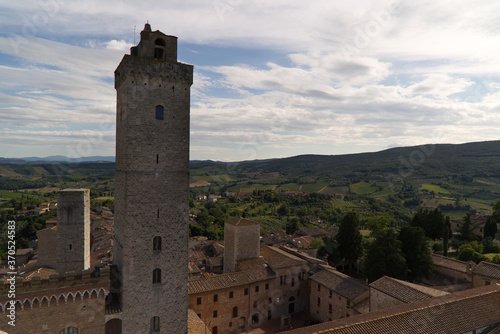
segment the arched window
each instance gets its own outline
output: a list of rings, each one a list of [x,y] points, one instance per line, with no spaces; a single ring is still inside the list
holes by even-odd
[[[121,334],[122,332],[122,320],[120,319],[112,319],[108,321],[107,321],[105,325],[105,333],[108,334]]]
[[[160,105],[157,105],[156,108],[156,119],[159,120],[163,120],[164,118],[164,107]]]
[[[161,250],[162,248],[162,238],[159,236],[155,236],[153,239],[153,250]]]
[[[155,316],[151,318],[151,332],[160,331],[160,318],[157,316]]]
[[[233,307],[233,317],[237,317],[238,315],[238,307],[234,306],[236,307]]]
[[[164,54],[164,49],[166,44],[164,40],[159,38],[155,40],[155,59],[163,60]]]
[[[59,334],[78,334],[78,329],[74,327],[68,327],[64,329],[59,332]]]
[[[153,270],[153,283],[161,283],[161,269],[157,268]]]
[[[165,41],[163,39],[159,38],[155,40],[155,45],[164,46],[166,45]]]

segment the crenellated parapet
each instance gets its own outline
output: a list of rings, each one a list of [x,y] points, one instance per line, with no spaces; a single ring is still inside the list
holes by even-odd
[[[89,269],[78,273],[72,272],[68,272],[63,275],[57,274],[50,274],[49,278],[42,278],[38,275],[34,275],[29,278],[15,278],[15,283],[8,278],[0,279],[0,284],[2,288],[0,295],[0,308],[3,313],[14,299],[16,304],[16,309],[21,310],[31,309],[45,307],[52,307],[64,304],[82,302],[86,300],[96,299],[100,298],[104,299],[109,292],[110,276],[110,269],[107,267],[101,269],[98,275],[92,274]],[[14,291],[15,298],[12,298],[12,291]],[[15,289],[12,288],[14,283]]]

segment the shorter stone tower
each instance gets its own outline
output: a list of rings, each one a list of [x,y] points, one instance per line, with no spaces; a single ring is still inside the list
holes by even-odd
[[[78,272],[90,268],[90,190],[86,189],[66,189],[58,192],[58,200],[57,216],[58,220],[57,227],[57,252],[56,256],[57,260],[56,269],[57,273],[64,273],[70,271]]]
[[[256,258],[260,257],[260,225],[258,222],[243,218],[239,218],[226,221],[225,223],[224,238],[224,273],[235,272],[237,261]]]

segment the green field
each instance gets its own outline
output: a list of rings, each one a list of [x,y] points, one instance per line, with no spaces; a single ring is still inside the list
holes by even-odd
[[[433,192],[436,194],[442,194],[446,195],[451,194],[450,191],[447,190],[437,185],[431,184],[422,184],[422,186],[418,189],[426,190],[429,192]]]
[[[350,185],[350,191],[353,193],[360,195],[367,195],[375,192],[379,190],[377,186],[370,184],[366,182],[359,182]]]

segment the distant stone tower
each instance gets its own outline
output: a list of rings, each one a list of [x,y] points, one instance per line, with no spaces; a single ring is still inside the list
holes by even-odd
[[[90,190],[86,189],[66,189],[58,192],[57,201],[57,220],[56,265],[56,272],[63,273],[70,271],[80,272],[90,268]]]
[[[260,256],[260,225],[258,222],[242,218],[225,221],[224,238],[224,273],[235,272],[237,261],[242,260],[257,258]]]
[[[188,298],[187,285],[188,275],[189,164],[190,106],[190,88],[193,76],[193,66],[177,62],[177,37],[166,35],[159,31],[151,31],[150,25],[146,23],[138,45],[131,48],[131,55],[125,55],[115,72],[115,87],[117,91],[117,102],[115,196],[114,259],[121,285],[119,296],[122,309],[122,329],[124,334],[154,333],[187,334]]]

